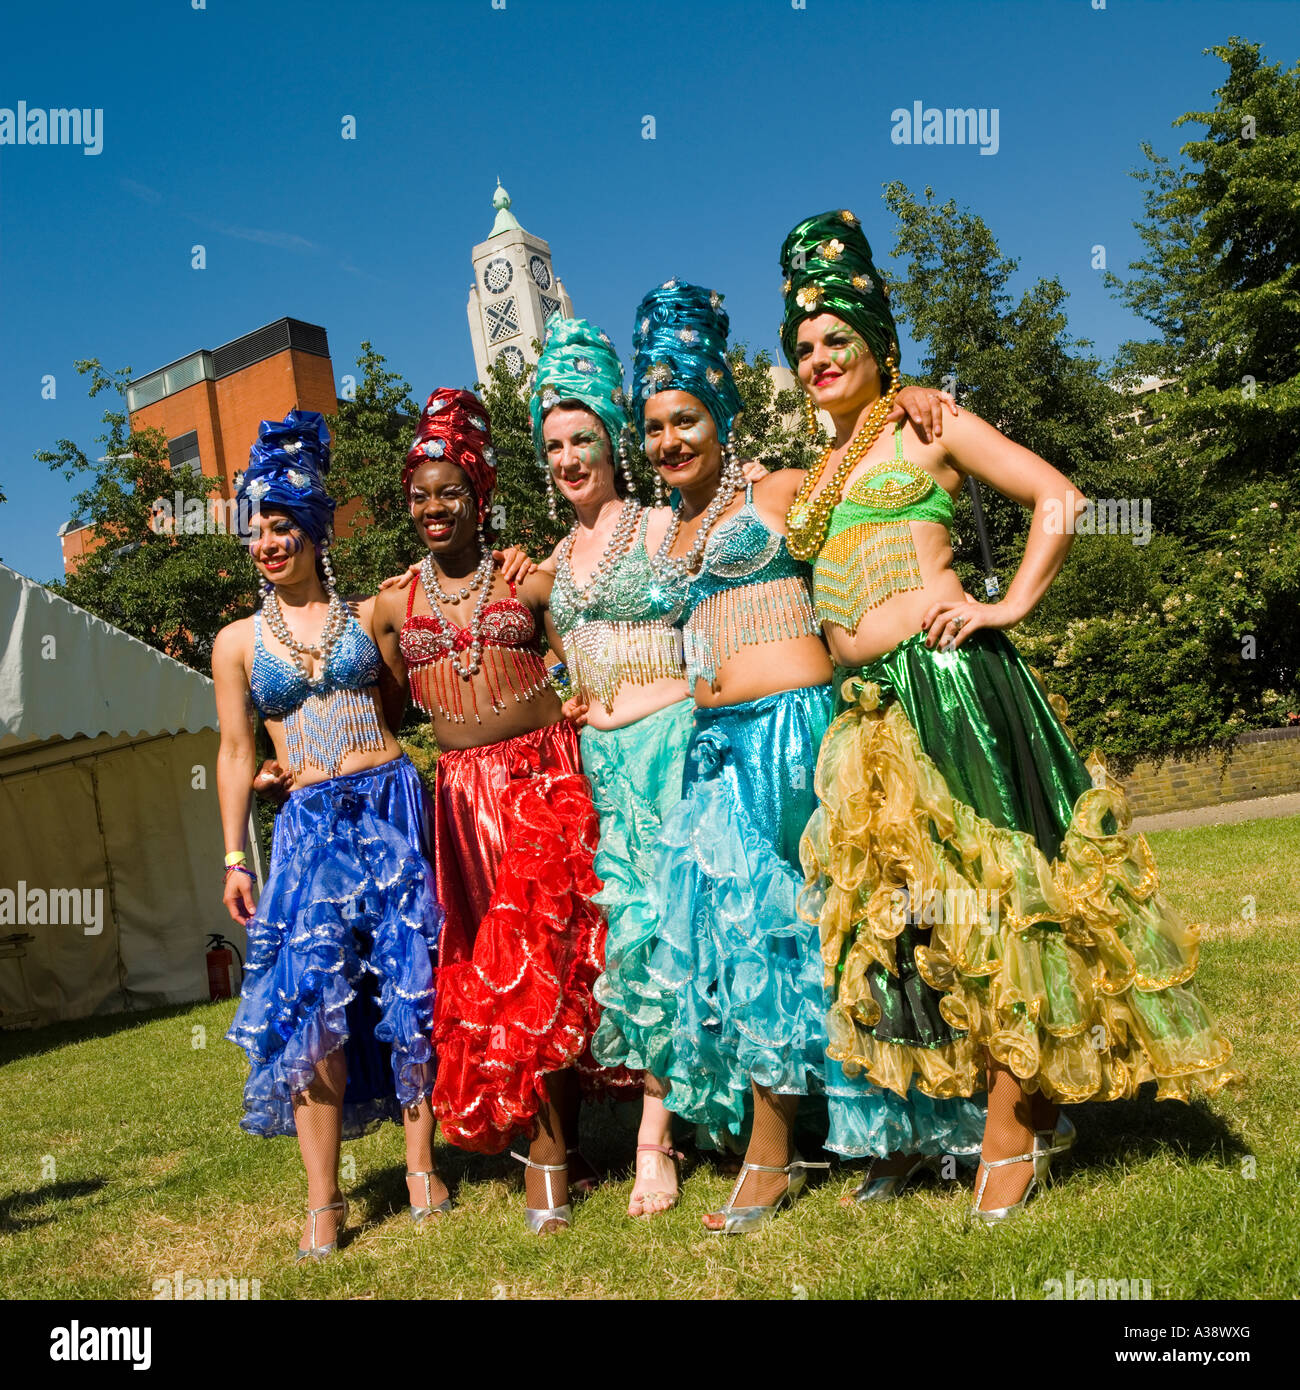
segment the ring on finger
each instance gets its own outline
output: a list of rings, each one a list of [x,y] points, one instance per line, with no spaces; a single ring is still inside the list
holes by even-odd
[[[958,633],[966,625],[967,619],[963,616],[958,616],[951,621],[954,629],[954,633]]]

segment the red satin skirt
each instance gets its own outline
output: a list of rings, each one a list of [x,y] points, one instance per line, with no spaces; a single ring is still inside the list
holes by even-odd
[[[445,911],[435,997],[434,1036],[438,1065],[432,1101],[445,1138],[462,1148],[491,1153],[502,1151],[516,1134],[529,1132],[545,1094],[545,1073],[577,1066],[587,1095],[634,1096],[642,1087],[639,1074],[601,1068],[589,1053],[599,1015],[592,987],[604,968],[605,920],[591,898],[602,886],[593,869],[599,822],[580,763],[578,738],[572,724],[566,721],[482,747],[441,752],[436,774],[436,872],[439,897]]]

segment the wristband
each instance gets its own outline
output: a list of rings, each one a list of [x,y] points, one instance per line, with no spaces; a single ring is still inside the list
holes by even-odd
[[[243,850],[231,851],[225,855],[225,866],[229,867],[246,864],[246,852]]]
[[[239,872],[245,874],[251,878],[256,879],[255,873],[244,865],[236,864],[226,867],[223,877],[223,881],[228,878],[232,872]]]

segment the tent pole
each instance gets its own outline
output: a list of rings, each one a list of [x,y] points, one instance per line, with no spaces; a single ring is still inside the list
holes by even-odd
[[[108,895],[109,912],[114,926],[114,942],[120,993],[124,1010],[130,1007],[127,994],[125,964],[122,957],[120,925],[116,903],[114,878],[105,833],[96,762],[92,759],[90,769],[93,801],[99,835]]]

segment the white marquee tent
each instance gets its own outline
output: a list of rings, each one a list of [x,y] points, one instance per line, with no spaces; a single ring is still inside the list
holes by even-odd
[[[217,718],[211,681],[0,564],[0,1025],[35,1024],[207,998],[206,939],[219,931],[244,951],[244,937],[220,903],[223,845],[216,791]],[[3,940],[23,933],[36,939],[18,944]],[[259,867],[250,825],[250,861]],[[94,904],[102,905],[95,931]]]

